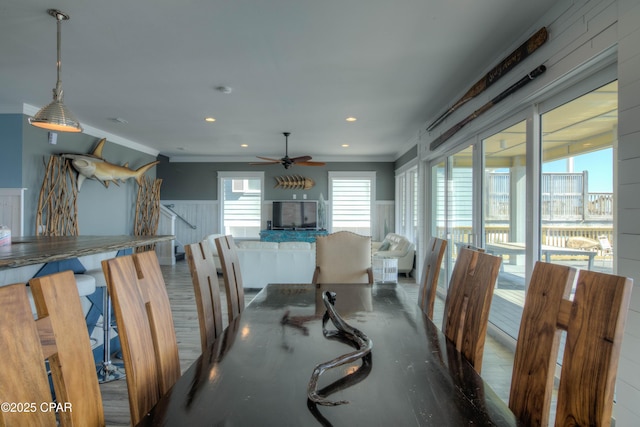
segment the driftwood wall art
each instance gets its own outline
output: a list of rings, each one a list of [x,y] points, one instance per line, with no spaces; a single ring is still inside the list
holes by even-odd
[[[137,194],[136,208],[134,226],[134,235],[139,236],[151,236],[156,235],[159,223],[160,209],[160,190],[162,179],[153,179],[143,176],[139,183]],[[138,252],[154,249],[155,245],[139,247],[135,250]]]
[[[39,195],[36,219],[36,235],[51,236],[75,236],[80,234],[77,220],[77,192],[76,177],[69,164],[62,157],[51,155],[46,166],[45,174]]]
[[[298,175],[291,175],[289,176],[279,176],[275,177],[276,182],[277,182],[274,188],[295,189],[309,189],[313,187],[316,183],[310,178],[305,177]]]
[[[135,170],[130,169],[127,162],[122,166],[107,162],[102,156],[102,153],[106,139],[102,138],[98,143],[94,149],[90,154],[61,154],[63,158],[70,159],[74,169],[78,172],[77,183],[77,190],[79,191],[85,179],[90,179],[99,180],[107,189],[110,181],[119,186],[118,181],[123,182],[130,178],[134,178],[140,185],[143,176],[149,169],[159,163],[159,161],[154,161],[142,166]]]

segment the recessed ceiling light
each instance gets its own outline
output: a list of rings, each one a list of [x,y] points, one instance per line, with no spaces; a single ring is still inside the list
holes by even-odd
[[[341,144],[341,147],[345,148],[349,147],[349,144]]]
[[[206,117],[205,120],[207,122],[215,122],[216,120],[215,118],[211,117]]]
[[[348,122],[354,122],[358,119],[357,118],[350,116],[349,118],[348,116],[345,120]]]
[[[231,87],[227,86],[219,86],[215,89],[224,94],[229,94],[231,93],[233,89]]]
[[[241,144],[242,149],[243,148],[247,148],[248,146],[248,144]]]

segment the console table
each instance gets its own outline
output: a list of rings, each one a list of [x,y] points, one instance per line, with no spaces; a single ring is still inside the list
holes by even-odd
[[[317,236],[324,236],[328,235],[328,230],[260,230],[260,240],[267,242],[287,242],[291,241],[306,242],[312,243],[315,242]]]

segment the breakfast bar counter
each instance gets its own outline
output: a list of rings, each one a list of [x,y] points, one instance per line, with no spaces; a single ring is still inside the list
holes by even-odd
[[[160,242],[174,239],[174,235],[138,236],[121,235],[117,236],[36,236],[14,237],[10,245],[0,247],[0,269],[19,267],[62,260],[123,249],[149,245]]]

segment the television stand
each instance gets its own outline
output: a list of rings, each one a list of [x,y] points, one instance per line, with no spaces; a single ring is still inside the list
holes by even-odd
[[[317,236],[323,236],[328,235],[328,230],[306,229],[300,229],[296,230],[292,229],[286,230],[260,230],[260,240],[267,242],[288,242],[292,241],[307,242],[311,243],[315,242]]]

